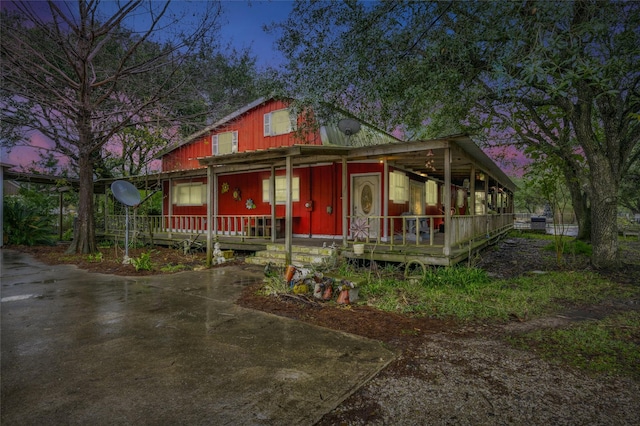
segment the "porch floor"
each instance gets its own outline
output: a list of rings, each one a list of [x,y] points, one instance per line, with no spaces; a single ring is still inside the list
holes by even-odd
[[[415,238],[404,242],[396,237],[395,242],[385,241],[378,243],[372,241],[365,243],[364,254],[355,254],[353,248],[353,241],[349,241],[347,247],[342,247],[342,239],[298,237],[291,239],[294,253],[296,246],[309,247],[330,247],[334,245],[341,256],[354,260],[391,262],[398,263],[408,263],[412,261],[419,261],[426,265],[449,266],[459,263],[483,248],[492,244],[509,230],[507,229],[488,238],[477,239],[461,245],[452,246],[448,256],[443,253],[444,241],[444,233],[434,233],[433,244],[429,246],[429,237],[423,237],[420,244],[416,244]],[[274,243],[269,239],[257,237],[245,238],[237,236],[226,236],[218,235],[216,239],[221,249],[248,252],[266,251],[269,244],[284,245],[284,238],[278,238]],[[206,248],[206,234],[195,235],[176,233],[159,233],[154,235],[152,243],[156,245],[173,246],[179,247],[186,242],[202,248]],[[124,235],[107,235],[98,233],[99,238],[124,240]],[[136,237],[146,243],[151,243],[149,236],[140,234]]]

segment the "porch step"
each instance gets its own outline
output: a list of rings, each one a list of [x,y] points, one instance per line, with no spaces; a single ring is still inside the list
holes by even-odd
[[[335,248],[312,247],[302,246],[292,246],[292,264],[300,267],[320,265],[329,261],[337,252]],[[245,258],[245,262],[250,264],[263,265],[270,263],[276,266],[286,266],[286,254],[284,245],[280,244],[268,244],[266,250],[256,252],[254,256]]]

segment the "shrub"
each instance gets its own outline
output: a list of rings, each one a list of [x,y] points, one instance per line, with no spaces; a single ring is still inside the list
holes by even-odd
[[[11,197],[5,197],[4,204],[4,229],[8,244],[25,245],[33,246],[31,245],[43,244],[52,245],[54,241],[51,235],[52,228],[50,216],[37,207],[29,204],[19,197]]]
[[[145,252],[140,255],[140,257],[131,259],[131,262],[137,271],[144,270],[148,271],[152,270],[153,266],[151,258],[151,252]]]

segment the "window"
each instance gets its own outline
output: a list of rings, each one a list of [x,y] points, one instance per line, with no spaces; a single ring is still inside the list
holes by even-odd
[[[212,143],[213,155],[222,155],[226,154],[235,153],[238,151],[238,134],[237,130],[232,132],[227,132],[218,134],[212,136]]]
[[[394,171],[389,173],[389,198],[392,202],[397,203],[404,203],[409,201],[409,177],[403,173],[398,171]]]
[[[430,180],[426,182],[426,204],[429,205],[437,205],[437,199],[438,187],[436,182]]]
[[[286,176],[276,176],[275,179],[276,204],[282,204],[286,202]],[[300,184],[299,177],[292,177],[292,201],[299,201],[300,197]],[[269,179],[263,179],[263,202],[270,203],[269,192]]]
[[[198,206],[206,203],[206,185],[200,182],[196,183],[176,184],[173,188],[173,204],[179,206]]]
[[[275,111],[264,115],[264,136],[272,136],[291,133],[294,129],[288,108],[281,110]]]

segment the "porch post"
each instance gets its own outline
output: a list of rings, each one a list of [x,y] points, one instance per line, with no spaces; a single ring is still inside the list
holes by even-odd
[[[213,181],[215,178],[213,171],[213,166],[209,165],[207,168],[207,217],[206,223],[207,229],[206,256],[206,266],[211,268],[212,264],[212,225],[211,221],[213,210]]]
[[[342,199],[342,225],[343,247],[347,247],[347,240],[348,230],[347,226],[348,206],[348,191],[347,180],[348,176],[347,169],[347,158],[342,156],[342,189],[341,193]]]
[[[484,214],[489,214],[489,176],[485,173],[484,172],[485,178],[485,183],[484,187],[485,195],[485,199]]]
[[[271,242],[275,244],[277,231],[276,214],[276,203],[275,196],[276,192],[275,183],[275,166],[271,166],[271,172],[269,182],[269,199],[271,202],[270,212],[271,216]]]
[[[383,165],[383,177],[384,181],[383,190],[383,213],[384,219],[383,232],[383,236],[388,239],[392,239],[393,235],[389,235],[389,217],[388,219],[389,211],[389,171],[388,162],[385,157]]]
[[[450,162],[451,156],[450,148],[448,147],[444,149],[444,203],[445,227],[443,255],[450,256],[451,236],[452,233],[451,222],[451,166]]]
[[[471,164],[470,179],[470,185],[469,189],[470,193],[470,204],[469,208],[471,209],[470,215],[475,217],[476,213],[475,209],[476,203],[475,180],[475,164]]]
[[[170,240],[172,237],[172,231],[171,233],[172,227],[173,206],[173,202],[172,198],[173,192],[172,180],[173,179],[169,178],[168,183],[168,221],[167,225],[168,237]]]
[[[292,223],[293,219],[292,212],[292,158],[289,154],[286,158],[286,202],[285,225],[285,251],[286,255],[285,264],[288,265],[292,263]]]
[[[218,232],[218,222],[217,222],[219,210],[218,190],[217,192],[218,184],[218,174],[214,172],[213,175],[213,188],[212,199],[213,197],[212,204],[212,217],[209,218],[212,222],[212,230],[215,235],[215,238],[217,238]]]

